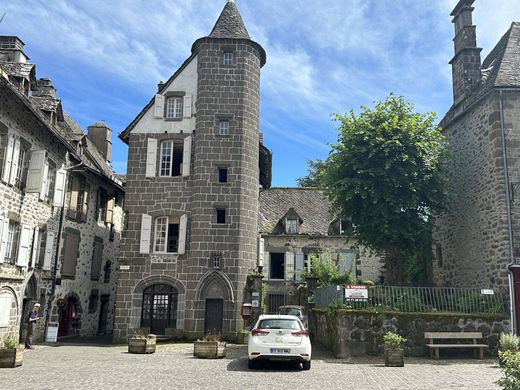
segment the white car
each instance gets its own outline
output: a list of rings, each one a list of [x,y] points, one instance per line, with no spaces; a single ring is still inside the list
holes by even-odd
[[[301,362],[304,370],[309,370],[311,366],[311,345],[308,332],[298,317],[291,315],[261,315],[251,332],[248,344],[248,367],[251,369],[255,368],[258,361],[263,360],[294,361]]]

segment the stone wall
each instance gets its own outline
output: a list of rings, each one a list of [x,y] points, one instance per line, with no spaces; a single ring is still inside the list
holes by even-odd
[[[466,314],[410,313],[400,313],[344,310],[344,309],[337,310],[335,314],[327,314],[326,309],[313,309],[314,321],[311,321],[311,332],[314,336],[314,340],[327,348],[340,358],[370,354],[382,354],[384,346],[383,335],[390,331],[398,333],[407,339],[405,346],[405,354],[409,356],[424,356],[428,354],[424,332],[439,332],[443,331],[456,332],[483,332],[483,342],[489,345],[489,351],[492,355],[496,355],[499,336],[501,332],[508,332],[510,323],[506,316],[484,314],[476,315]]]

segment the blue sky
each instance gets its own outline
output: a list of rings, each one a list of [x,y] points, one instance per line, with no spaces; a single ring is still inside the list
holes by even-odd
[[[306,160],[326,157],[329,143],[336,141],[336,124],[331,121],[331,113],[342,113],[385,98],[391,91],[415,103],[418,111],[436,111],[440,119],[451,104],[451,67],[453,28],[449,14],[457,0],[235,0],[251,36],[267,50],[267,63],[263,68],[261,86],[261,128],[266,144],[273,152],[273,186],[291,186],[306,173]],[[209,33],[225,4],[224,0],[10,0],[0,4],[0,14],[7,13],[0,27],[0,35],[18,35],[26,44],[26,52],[37,67],[37,77],[47,77],[52,79],[66,111],[85,128],[98,120],[105,120],[113,130],[113,167],[123,174],[126,169],[127,148],[117,137],[155,93],[158,81],[167,79],[189,55],[193,41]],[[520,10],[516,0],[476,0],[473,20],[477,26],[478,42],[485,57],[514,20],[520,21]]]

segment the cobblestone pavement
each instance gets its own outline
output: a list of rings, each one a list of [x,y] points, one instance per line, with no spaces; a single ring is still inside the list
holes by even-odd
[[[351,361],[330,359],[325,352],[316,351],[310,372],[293,365],[268,363],[256,370],[247,370],[246,346],[229,345],[226,359],[216,360],[196,359],[192,357],[192,344],[166,344],[158,346],[156,354],[146,355],[127,354],[127,348],[122,346],[88,346],[82,345],[36,346],[34,350],[26,351],[23,366],[15,369],[0,369],[0,389],[10,390],[32,388],[40,390],[49,389],[214,389],[352,389],[360,390],[405,389],[467,389],[476,390],[499,389],[493,384],[502,374],[494,360],[452,359],[437,361],[407,358],[405,368],[388,368],[383,366],[381,357]]]

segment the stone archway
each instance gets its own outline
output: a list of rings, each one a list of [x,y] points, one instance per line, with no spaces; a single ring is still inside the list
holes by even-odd
[[[70,292],[63,297],[57,300],[59,324],[58,333],[58,337],[73,336],[80,336],[81,328],[81,323],[82,309],[80,297],[75,292]]]
[[[3,310],[0,314],[0,339],[7,336],[16,338],[18,334],[19,314],[19,299],[14,289],[9,286],[0,286],[0,310]]]
[[[34,305],[38,300],[37,280],[34,272],[29,278],[25,286],[22,303],[22,308],[21,310],[19,330],[20,340],[24,340],[27,328],[27,322],[29,313]],[[43,308],[40,308],[41,311]]]

